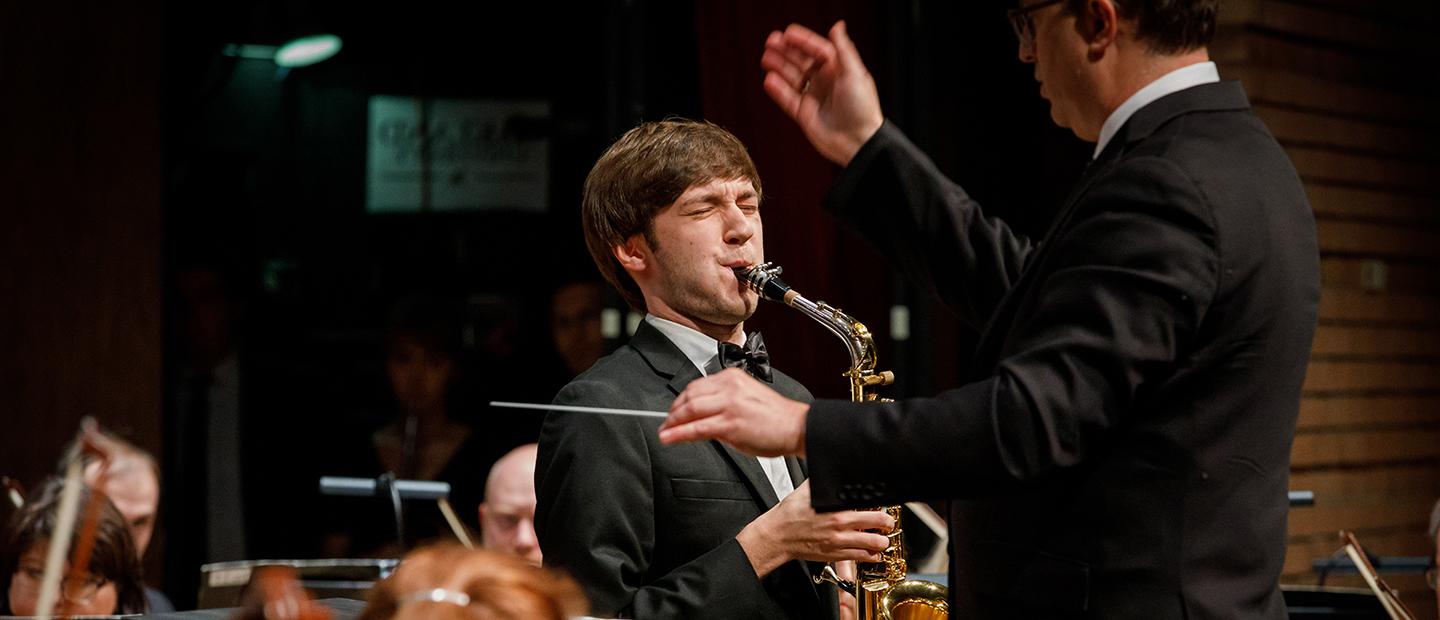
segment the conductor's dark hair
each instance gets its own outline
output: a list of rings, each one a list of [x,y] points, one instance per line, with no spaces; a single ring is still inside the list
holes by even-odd
[[[1111,0],[1120,16],[1126,19],[1133,19],[1137,24],[1136,37],[1157,53],[1166,54],[1182,53],[1208,46],[1215,34],[1219,0]],[[1068,13],[1083,16],[1088,0],[1067,0],[1066,6]]]

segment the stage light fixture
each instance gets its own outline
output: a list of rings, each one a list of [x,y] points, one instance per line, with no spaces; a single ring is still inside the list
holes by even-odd
[[[294,39],[280,46],[249,44],[228,44],[222,50],[222,54],[226,56],[257,60],[269,60],[286,69],[306,66],[318,63],[331,58],[340,51],[342,44],[340,37],[332,34],[319,34]]]
[[[323,61],[332,57],[341,50],[342,44],[340,37],[332,34],[318,34],[294,39],[278,48],[275,52],[273,57],[276,64],[281,67],[292,68],[307,66]]]

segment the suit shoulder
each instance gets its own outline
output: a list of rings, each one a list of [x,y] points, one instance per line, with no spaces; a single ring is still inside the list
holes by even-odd
[[[627,409],[648,408],[643,396],[665,390],[663,382],[633,348],[626,346],[605,357],[564,386],[554,397],[552,404],[561,405]],[[630,433],[636,428],[658,427],[660,420],[625,416],[611,416],[553,411],[547,414],[542,429],[542,441],[569,434],[587,435],[597,433],[620,432]]]
[[[775,391],[788,398],[807,403],[813,402],[814,398],[813,394],[802,384],[777,369],[772,369],[774,381],[772,385]]]
[[[578,375],[560,390],[553,403],[598,406],[618,406],[624,392],[630,391],[636,381],[653,374],[641,356],[632,347],[624,346],[600,359],[590,368]]]

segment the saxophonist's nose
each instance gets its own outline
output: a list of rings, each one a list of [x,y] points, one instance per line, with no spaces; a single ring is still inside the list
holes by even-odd
[[[725,240],[726,244],[742,245],[751,239],[755,235],[756,224],[739,208],[734,205],[726,209],[726,217]]]

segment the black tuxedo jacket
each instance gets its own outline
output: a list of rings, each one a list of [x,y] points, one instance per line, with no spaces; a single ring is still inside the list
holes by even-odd
[[[647,618],[835,618],[838,612],[834,586],[814,586],[809,578],[816,569],[805,562],[790,562],[760,580],[734,536],[778,500],[758,460],[714,441],[662,447],[658,439],[659,419],[553,412],[547,415],[540,438],[536,478],[536,529],[546,565],[566,570],[584,586],[596,615]],[[553,402],[563,404],[665,411],[687,384],[702,373],[659,331],[643,321],[628,344],[601,360],[561,390]],[[774,373],[774,390],[788,397],[809,402],[811,396],[804,387],[778,371]],[[798,459],[785,459],[797,487],[806,475]]]
[[[1289,454],[1317,311],[1319,284],[1316,230],[1300,181],[1283,150],[1253,113],[1237,82],[1197,86],[1156,100],[1133,115],[1088,170],[1041,244],[1031,244],[991,218],[889,124],[861,149],[839,182],[829,205],[935,292],[981,335],[968,384],[935,397],[875,406],[818,400],[806,422],[813,502],[820,509],[920,499],[951,499],[953,612],[967,618],[1284,618],[1277,582],[1284,557]]]

